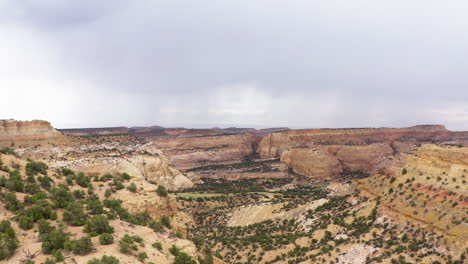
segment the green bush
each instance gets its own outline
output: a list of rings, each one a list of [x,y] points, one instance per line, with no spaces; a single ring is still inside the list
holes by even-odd
[[[87,219],[87,215],[83,209],[81,204],[77,202],[70,202],[67,206],[65,211],[63,213],[63,220],[69,223],[70,225],[75,226],[81,226],[85,224]]]
[[[81,172],[76,177],[76,183],[80,186],[86,188],[91,186],[90,177],[85,175],[85,174]]]
[[[22,203],[20,203],[16,196],[16,194],[11,192],[10,192],[3,194],[3,198],[5,203],[5,207],[9,210],[13,212],[15,212],[23,208],[24,207]]]
[[[144,262],[148,257],[146,252],[139,252],[138,255],[138,259],[142,262]]]
[[[0,149],[0,153],[5,154],[7,154],[17,156],[17,154],[12,148],[8,147],[3,147],[5,148]]]
[[[88,236],[86,236],[74,241],[74,245],[73,252],[76,253],[74,254],[85,255],[91,252],[93,248],[93,245],[90,237]]]
[[[45,163],[41,162],[37,162],[30,160],[29,161],[26,165],[26,174],[29,175],[36,175],[39,173],[45,175],[47,175],[47,171],[48,167]]]
[[[163,197],[167,197],[168,193],[165,187],[166,186],[159,185],[156,191],[159,196]]]
[[[135,193],[137,192],[137,188],[135,184],[135,183],[132,182],[127,188],[127,190],[129,190],[131,192]]]
[[[38,221],[38,230],[40,235],[41,235],[52,232],[52,231],[56,229],[50,225],[49,221],[45,220],[46,219],[42,219]]]
[[[75,175],[74,171],[70,169],[66,168],[62,168],[61,171],[61,173],[65,176]]]
[[[161,221],[161,223],[165,226],[170,229],[172,228],[170,218],[167,216],[163,216],[160,221]]]
[[[66,208],[69,203],[75,200],[74,199],[74,198],[68,187],[62,184],[57,188],[52,189],[51,192],[51,200],[54,202],[56,207],[61,208]]]
[[[113,243],[114,242],[114,238],[112,234],[108,233],[104,233],[99,236],[99,240],[101,245],[108,245]]]
[[[100,214],[104,213],[103,205],[101,201],[98,199],[88,199],[87,203],[87,207],[88,211],[92,214]]]
[[[133,238],[127,234],[125,234],[123,238],[119,241],[119,248],[121,253],[125,254],[129,254],[133,251],[135,251],[137,250],[137,246],[133,243],[135,242]]]
[[[46,254],[50,254],[58,250],[64,249],[65,243],[69,242],[69,235],[62,230],[61,229],[59,230],[54,230],[48,233],[45,233],[41,235],[42,245],[42,251]]]
[[[10,221],[6,220],[2,220],[0,223],[0,260],[4,260],[8,258],[13,255],[15,251],[18,247],[18,241],[16,238],[16,234],[14,230],[11,226],[11,225]]]
[[[28,230],[32,228],[33,226],[33,221],[32,217],[26,216],[27,215],[22,215],[17,217],[19,227],[25,230]]]
[[[23,183],[22,178],[18,169],[14,170],[15,171],[10,172],[10,176],[5,185],[5,187],[9,190],[13,192],[22,192],[24,191],[24,187]]]
[[[160,251],[163,249],[162,244],[160,242],[156,242],[152,244],[152,246]]]
[[[185,252],[181,252],[175,257],[174,262],[174,264],[196,264],[197,262],[190,256],[186,253]]]
[[[91,217],[86,223],[84,230],[84,232],[91,233],[92,237],[93,236],[105,233],[114,233],[114,229],[111,225],[110,227],[109,221],[107,217],[103,215],[98,215]]]
[[[89,264],[119,264],[119,260],[116,258],[117,257],[104,255],[100,258],[102,259],[94,258],[86,263]]]

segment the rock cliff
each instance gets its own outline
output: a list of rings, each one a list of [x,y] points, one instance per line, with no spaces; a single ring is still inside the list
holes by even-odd
[[[27,121],[5,120],[0,120],[0,146],[21,145],[31,145],[36,144],[57,142],[66,139],[63,135],[54,128],[53,128],[49,122],[40,120]]]

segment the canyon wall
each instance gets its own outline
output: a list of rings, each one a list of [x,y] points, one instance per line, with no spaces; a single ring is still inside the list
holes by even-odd
[[[5,120],[0,120],[0,146],[23,145],[27,144],[28,145],[46,143],[58,142],[64,140],[65,138],[63,135],[54,128],[53,128],[49,122],[40,120],[27,121]]]
[[[423,125],[404,128],[373,128],[351,129],[313,129],[285,131],[264,136],[258,145],[257,152],[262,159],[278,158],[296,173],[308,177],[326,179],[336,178],[348,173],[361,173],[370,174],[384,168],[395,168],[404,164],[406,154],[414,153],[421,144],[436,142],[440,144],[457,144],[464,143],[468,138],[468,132],[452,132],[439,125]]]

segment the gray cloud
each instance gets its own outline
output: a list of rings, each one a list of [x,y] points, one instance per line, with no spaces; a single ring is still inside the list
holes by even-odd
[[[0,87],[13,99],[1,106],[1,117],[29,119],[42,118],[51,120],[55,126],[152,125],[203,126],[224,125],[315,127],[372,126],[401,126],[422,123],[442,123],[453,129],[468,129],[468,76],[465,71],[468,67],[468,4],[464,1],[342,1],[278,1],[274,0],[208,1],[111,1],[68,1],[64,0],[34,1],[0,0],[0,34],[8,38],[0,45]]]

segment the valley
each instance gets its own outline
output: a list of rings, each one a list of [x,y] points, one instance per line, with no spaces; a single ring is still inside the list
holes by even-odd
[[[56,130],[47,121],[24,121],[0,120],[0,191],[2,210],[0,216],[0,261],[11,263],[117,263],[108,256],[113,256],[121,263],[266,263],[338,263],[342,264],[387,263],[465,263],[468,246],[468,184],[468,132],[453,132],[440,125],[428,125],[398,128],[302,129],[275,128],[259,130],[251,128],[201,129],[150,127],[123,127]]]

